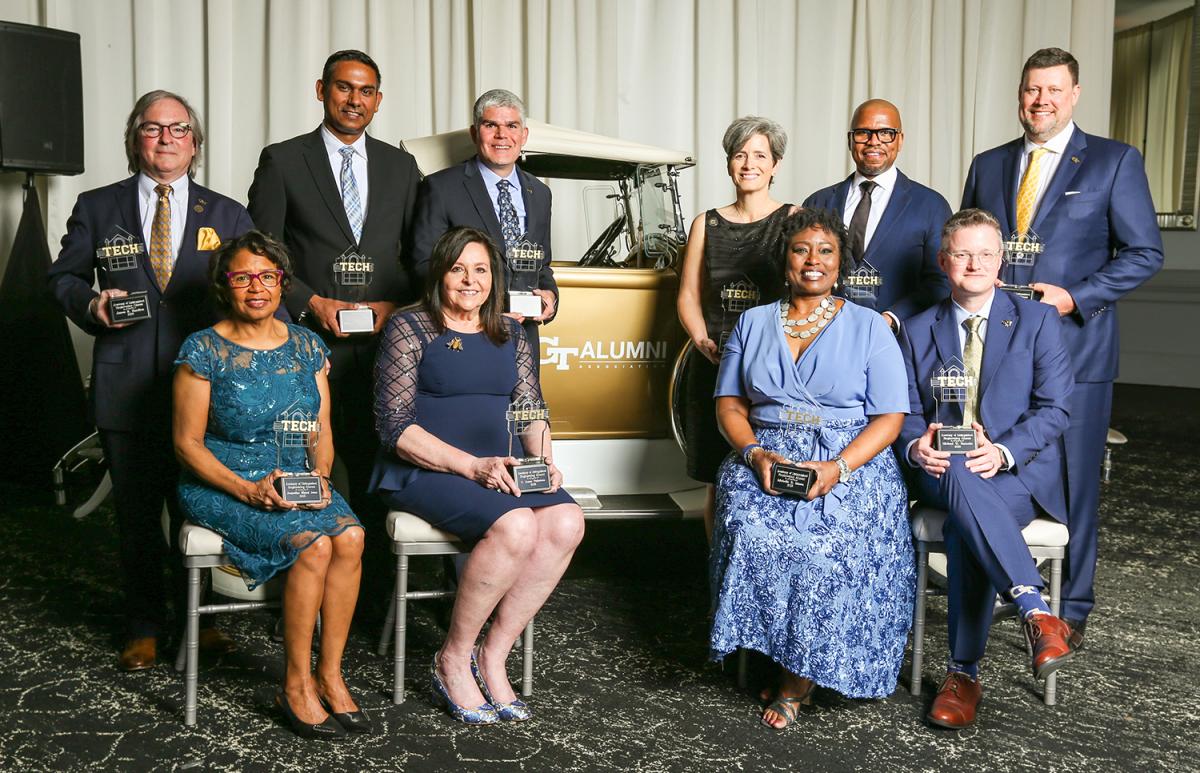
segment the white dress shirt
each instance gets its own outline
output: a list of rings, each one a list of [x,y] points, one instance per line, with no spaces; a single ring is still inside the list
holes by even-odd
[[[1038,182],[1035,196],[1033,213],[1035,218],[1049,183],[1053,177],[1066,151],[1067,145],[1075,129],[1075,125],[1072,121],[1068,126],[1041,146],[1025,138],[1016,184],[1017,188],[1011,193],[1015,196],[1020,187],[1020,183],[1028,166],[1031,153],[1038,148],[1044,148],[1049,152],[1042,157]]]
[[[347,145],[331,133],[323,123],[321,129],[321,134],[328,156],[336,187],[341,195],[341,172],[343,160],[340,150],[344,147],[352,147],[355,152],[351,162],[351,166],[355,179],[362,208],[364,223],[368,209],[368,182],[366,136],[365,132],[359,135],[355,141]]]
[[[871,193],[871,207],[864,233],[863,249],[866,250],[881,219],[896,185],[898,174],[897,167],[893,166],[874,178],[868,178],[856,171],[848,193],[843,211],[843,223],[848,229],[856,207],[862,197],[861,184],[869,179],[876,184]]]
[[[167,194],[170,205],[171,265],[174,266],[183,240],[189,201],[189,176],[185,174],[170,184],[171,191]],[[151,241],[153,222],[157,211],[158,195],[155,190],[158,183],[143,172],[138,175],[138,199],[139,213],[146,250],[146,258],[149,259],[149,248]]]

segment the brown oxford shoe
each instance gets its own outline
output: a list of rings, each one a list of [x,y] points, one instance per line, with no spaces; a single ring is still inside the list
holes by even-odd
[[[1072,651],[1076,652],[1083,649],[1086,625],[1086,620],[1080,621],[1063,618],[1063,622],[1067,625],[1070,630],[1070,634],[1068,638],[1068,643]]]
[[[128,640],[119,657],[118,664],[120,669],[127,672],[138,671],[153,668],[156,663],[156,651],[157,641],[155,637],[139,637]]]
[[[947,674],[927,714],[927,719],[931,724],[955,730],[964,728],[974,723],[978,706],[981,700],[982,690],[980,682],[963,673],[951,671]]]
[[[1034,614],[1024,624],[1024,631],[1033,653],[1032,666],[1036,679],[1044,679],[1052,674],[1071,659],[1075,654],[1068,641],[1072,631],[1061,619],[1049,614]]]
[[[235,641],[220,629],[212,627],[199,630],[198,641],[199,649],[204,652],[219,655],[231,653],[237,650],[237,645]]]

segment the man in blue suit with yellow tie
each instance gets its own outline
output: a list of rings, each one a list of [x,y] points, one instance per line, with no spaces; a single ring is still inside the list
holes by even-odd
[[[1162,244],[1141,155],[1129,145],[1082,132],[1072,121],[1073,108],[1079,98],[1078,63],[1070,53],[1056,47],[1036,51],[1024,64],[1019,92],[1019,117],[1025,136],[983,153],[973,160],[965,186],[962,207],[980,207],[997,215],[1006,237],[1031,238],[1035,233],[1044,247],[1034,266],[1011,266],[1006,271],[1005,282],[1031,285],[1060,316],[1064,341],[1072,360],[1075,384],[1070,403],[1071,423],[1064,437],[1067,458],[1069,546],[1064,574],[1063,615],[1072,629],[1071,647],[1082,647],[1084,627],[1094,604],[1093,580],[1096,564],[1100,471],[1111,408],[1112,383],[1117,374],[1118,352],[1116,302],[1155,274],[1163,264]]]
[[[910,468],[910,491],[922,502],[948,511],[943,530],[948,566],[950,660],[947,674],[926,718],[933,724],[957,730],[972,724],[982,694],[977,665],[985,651],[996,593],[1006,594],[1020,610],[1033,654],[1032,663],[1036,678],[1046,678],[1072,657],[1066,624],[1051,614],[1041,594],[1042,581],[1020,531],[1042,513],[1065,523],[1067,515],[1061,437],[1068,424],[1068,402],[1073,386],[1071,367],[1056,312],[1046,305],[1008,295],[995,287],[1001,261],[1001,236],[998,221],[987,211],[969,208],[950,217],[943,230],[939,263],[949,279],[951,298],[907,320],[900,340],[908,371],[911,408],[895,446]],[[937,430],[954,425],[973,429],[976,448],[956,455],[938,448]],[[933,381],[948,371],[966,375],[968,383],[961,403],[945,401]]]
[[[883,314],[895,332],[901,321],[947,297],[946,281],[936,264],[942,226],[952,212],[943,195],[908,178],[894,165],[903,145],[904,136],[898,107],[885,100],[872,98],[855,108],[846,140],[857,171],[839,183],[814,192],[802,204],[835,212],[847,227],[849,248],[856,270],[846,277],[842,295]],[[876,274],[864,270],[868,265]]]

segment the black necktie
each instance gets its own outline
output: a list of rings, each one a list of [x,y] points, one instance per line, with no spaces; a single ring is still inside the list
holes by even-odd
[[[849,225],[848,234],[849,247],[856,266],[861,263],[865,249],[865,233],[870,214],[871,202],[871,193],[876,185],[873,181],[867,180],[860,183],[861,197],[855,209]]]

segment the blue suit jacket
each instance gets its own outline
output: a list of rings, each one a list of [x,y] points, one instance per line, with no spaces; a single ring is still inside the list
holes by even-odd
[[[1003,276],[1016,283],[1043,282],[1064,287],[1075,300],[1077,311],[1063,318],[1065,343],[1073,361],[1076,381],[1109,382],[1117,376],[1118,330],[1115,302],[1155,274],[1163,264],[1162,242],[1141,156],[1130,145],[1085,133],[1076,126],[1030,226],[1046,246],[1033,269],[1011,266]],[[1018,139],[975,156],[964,189],[962,206],[986,209],[998,218],[1006,237],[1015,231],[1016,198],[1024,139]]]
[[[992,442],[1008,447],[1016,464],[1012,471],[1043,509],[1062,522],[1066,522],[1066,478],[1061,436],[1069,424],[1067,403],[1074,381],[1056,310],[1051,306],[1019,298],[997,291],[989,316],[980,375],[980,420]],[[911,411],[905,420],[895,447],[902,461],[908,445],[923,434],[930,423],[961,424],[961,405],[947,402],[936,409],[929,380],[949,359],[962,357],[951,301],[946,300],[906,321],[900,343],[908,371]],[[915,475],[926,475],[903,460],[901,464]]]
[[[883,282],[874,303],[855,301],[882,312],[889,309],[902,321],[949,295],[945,277],[937,262],[942,227],[951,214],[949,204],[939,193],[910,179],[898,170],[896,186],[863,257],[880,273]],[[828,209],[842,219],[847,195],[854,178],[853,173],[841,182],[813,193],[804,201],[803,206]]]
[[[95,337],[90,398],[96,424],[100,429],[170,433],[170,399],[174,360],[186,336],[218,320],[209,296],[208,266],[212,250],[197,250],[199,228],[212,228],[223,242],[254,228],[247,211],[239,203],[190,181],[185,230],[170,281],[163,292],[158,288],[147,254],[139,255],[137,268],[119,271],[99,271],[95,252],[118,226],[150,247],[142,229],[137,200],[137,175],[122,181],[80,194],[68,222],[59,255],[48,272],[49,287],[72,322]],[[147,292],[153,317],[120,329],[108,329],[96,323],[88,313],[88,306],[97,293],[92,284],[98,280],[100,289],[115,288]]]

